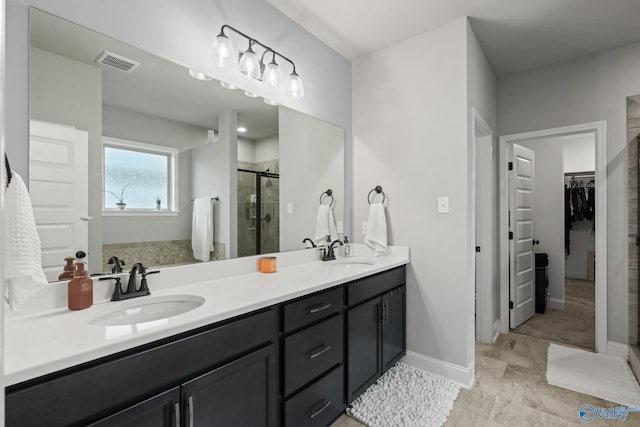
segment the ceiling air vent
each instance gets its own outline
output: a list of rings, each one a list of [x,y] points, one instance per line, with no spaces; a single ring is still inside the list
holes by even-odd
[[[105,50],[96,58],[96,62],[102,65],[122,71],[130,72],[138,66],[140,65],[140,63],[131,59],[125,57]]]

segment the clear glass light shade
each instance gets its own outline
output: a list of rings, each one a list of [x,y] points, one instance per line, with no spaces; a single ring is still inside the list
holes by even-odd
[[[236,57],[235,50],[230,40],[225,34],[222,33],[217,36],[212,48],[211,56],[214,58],[219,68],[227,68],[234,65]]]
[[[270,87],[274,88],[278,88],[280,83],[279,68],[276,62],[273,59],[270,63],[265,66],[263,73],[262,79],[265,84]]]
[[[287,94],[294,99],[301,98],[304,96],[304,87],[301,79],[297,73],[294,70],[290,75],[286,90]]]
[[[240,73],[244,74],[250,78],[258,80],[260,79],[260,64],[258,59],[251,46],[242,54],[238,65]]]

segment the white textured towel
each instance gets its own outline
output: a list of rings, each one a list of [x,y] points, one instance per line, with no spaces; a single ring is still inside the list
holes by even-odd
[[[380,255],[386,252],[387,248],[387,228],[385,212],[382,203],[375,203],[370,205],[370,209],[367,228],[367,232],[364,241],[365,245],[366,244],[376,251],[376,255]]]
[[[338,234],[334,211],[330,205],[320,204],[317,212],[315,236],[314,239],[317,245],[326,242],[326,235],[330,236],[331,241],[338,239]]]
[[[194,256],[197,260],[206,261],[210,261],[210,254],[213,250],[213,240],[214,236],[213,227],[213,210],[210,198],[196,198],[193,203],[192,232],[192,248]]]
[[[5,299],[9,304],[11,311],[16,311],[17,305],[47,285],[47,280],[41,265],[41,242],[38,235],[29,194],[25,184],[21,177],[13,171],[10,186],[6,188],[5,211],[3,222],[3,243],[4,261],[3,265],[5,285]]]

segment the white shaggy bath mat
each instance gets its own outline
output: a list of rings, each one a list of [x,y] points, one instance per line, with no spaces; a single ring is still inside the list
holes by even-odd
[[[549,384],[586,394],[630,407],[640,406],[640,388],[626,360],[621,358],[558,345],[550,344],[548,351],[547,380]]]
[[[460,385],[450,380],[412,367],[403,363],[397,363],[374,384],[370,387],[347,408],[347,414],[370,427],[389,427],[393,426],[420,427],[442,426],[446,421],[460,390]]]

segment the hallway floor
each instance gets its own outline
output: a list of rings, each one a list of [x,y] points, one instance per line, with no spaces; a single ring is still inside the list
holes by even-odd
[[[500,335],[494,346],[476,343],[475,369],[476,382],[471,390],[462,389],[456,401],[445,427],[502,426],[580,426],[586,424],[580,420],[578,413],[581,405],[590,405],[596,408],[618,407],[616,403],[549,385],[546,380],[547,352],[550,342],[546,340],[514,333]],[[343,414],[331,427],[362,427],[363,425]],[[640,413],[630,413],[625,425],[640,425]],[[603,420],[597,419],[587,424],[594,426],[610,426],[621,421]]]
[[[567,344],[588,349],[595,350],[595,282],[566,278],[565,283],[565,310],[547,309],[544,314],[537,313],[531,318],[516,328],[513,332],[545,339],[553,342]]]

